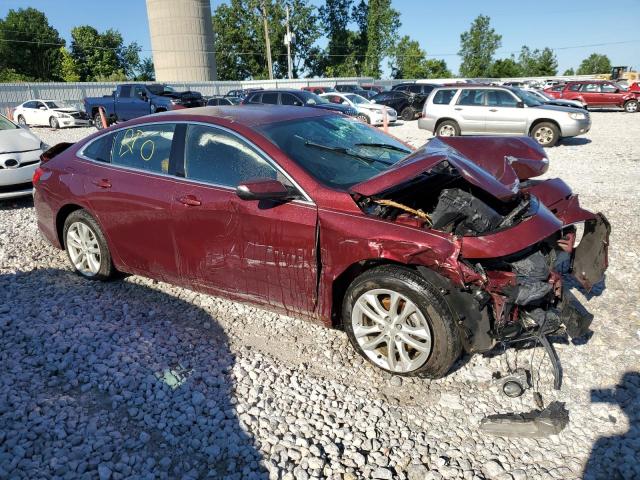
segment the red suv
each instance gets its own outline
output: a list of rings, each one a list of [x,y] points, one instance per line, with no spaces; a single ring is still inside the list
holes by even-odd
[[[548,95],[558,98],[581,101],[586,107],[595,108],[614,107],[623,108],[627,112],[632,113],[638,111],[638,104],[640,97],[640,92],[636,92],[625,90],[615,83],[607,81],[602,81],[590,80],[588,81],[572,81],[562,85],[558,85],[544,90]]]

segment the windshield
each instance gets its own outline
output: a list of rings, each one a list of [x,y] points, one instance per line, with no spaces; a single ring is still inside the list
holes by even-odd
[[[359,95],[355,94],[348,94],[344,96],[350,101],[355,104],[370,104],[371,102],[367,99]]]
[[[175,93],[175,89],[167,85],[155,84],[153,85],[148,85],[147,88],[152,94],[156,95],[160,95],[168,93]]]
[[[20,128],[20,127],[15,124],[8,119],[4,116],[0,114],[0,130],[10,130]]]
[[[408,155],[411,151],[407,146],[390,136],[357,120],[337,115],[331,115],[287,121],[261,126],[260,130],[277,146],[321,183],[327,186],[344,190],[355,184],[366,180],[378,174]]]
[[[327,100],[311,92],[305,91],[296,92],[304,101],[305,105],[312,105],[325,104],[329,103]]]
[[[534,107],[542,105],[542,103],[539,98],[535,95],[527,91],[517,88],[512,89],[520,99],[529,107]]]
[[[65,106],[52,101],[46,101],[45,104],[49,109],[62,108]]]

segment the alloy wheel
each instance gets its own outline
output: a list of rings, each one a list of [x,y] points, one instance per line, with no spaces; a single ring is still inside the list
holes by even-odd
[[[444,137],[452,137],[456,135],[455,128],[451,125],[446,124],[440,127],[438,131],[438,135]]]
[[[625,108],[626,112],[631,113],[633,113],[637,111],[638,109],[638,103],[634,101],[629,101],[625,106]]]
[[[554,137],[554,133],[552,129],[548,127],[541,127],[536,130],[534,137],[535,137],[536,141],[542,145],[548,145],[553,141]]]
[[[428,359],[432,349],[432,337],[430,327],[424,315],[415,304],[407,297],[395,291],[388,289],[372,289],[362,294],[356,301],[353,306],[351,318],[353,333],[358,344],[367,357],[375,364],[390,371],[400,373],[413,371],[422,366]]]
[[[66,243],[70,258],[75,268],[83,275],[90,277],[95,275],[99,272],[101,263],[101,252],[97,237],[94,231],[86,224],[82,222],[73,222],[67,230]]]
[[[18,118],[18,124],[22,126],[26,126],[27,124],[25,119],[21,114]]]

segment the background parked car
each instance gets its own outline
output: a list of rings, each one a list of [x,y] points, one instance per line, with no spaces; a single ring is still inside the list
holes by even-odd
[[[333,87],[325,86],[306,86],[301,88],[303,89],[301,90],[309,91],[317,95],[324,93],[336,92],[336,91]]]
[[[422,106],[424,105],[425,97],[421,95],[411,95],[403,91],[394,91],[393,90],[379,93],[370,100],[375,103],[388,106],[396,110],[404,121],[410,121],[420,116]]]
[[[62,127],[83,126],[87,126],[91,124],[91,120],[86,113],[75,107],[67,105],[63,102],[59,101],[34,99],[25,102],[16,107],[13,112],[13,119],[19,124],[23,126],[27,125],[38,126],[47,125],[55,129]]]
[[[322,94],[321,97],[326,99],[332,103],[345,105],[354,108],[357,112],[357,117],[369,124],[378,125],[382,125],[384,122],[385,110],[387,117],[387,122],[391,124],[395,123],[397,119],[397,113],[393,108],[374,103],[363,97],[354,93],[342,93],[337,92]]]
[[[237,97],[231,97],[218,96],[214,97],[207,98],[206,106],[223,106],[238,105],[241,103],[241,99]]]
[[[589,108],[622,108],[629,113],[634,113],[638,111],[638,104],[640,97],[640,92],[629,91],[612,82],[606,81],[589,80],[587,81],[571,81],[567,83],[561,88],[557,87],[548,89],[544,91],[555,98],[575,100],[583,104]]]
[[[425,99],[431,92],[435,88],[439,86],[438,84],[420,83],[415,83],[405,82],[393,86],[391,90],[394,91],[401,91],[405,92],[409,94],[422,95]]]
[[[206,103],[199,92],[190,91],[180,92],[165,84],[120,84],[112,95],[100,97],[90,97],[84,99],[85,111],[93,118],[96,128],[100,130],[103,126],[98,107],[104,108],[108,124],[129,120],[152,113],[202,106]]]
[[[553,97],[546,92],[531,88],[522,88],[521,90],[525,91],[533,95],[541,102],[545,104],[554,105],[566,106],[576,108],[585,108],[584,104],[580,102],[575,100],[563,99],[557,99]]]
[[[371,91],[375,92],[375,94],[385,91],[385,88],[380,85],[364,84],[360,87],[364,90]]]
[[[466,86],[464,87],[445,87],[434,90],[425,103],[422,117],[419,121],[419,128],[428,130],[439,136],[478,135],[529,135],[541,145],[547,147],[553,146],[563,137],[571,137],[587,133],[592,125],[588,111],[582,109],[542,104],[534,96],[515,88],[492,86]]]
[[[254,87],[256,88],[239,89],[231,90],[224,95],[226,97],[236,97],[242,99],[243,99],[250,93],[263,90],[263,88],[261,87]]]
[[[313,93],[304,90],[286,89],[274,89],[272,90],[265,90],[253,93],[247,96],[242,102],[243,105],[260,104],[299,106],[309,107],[336,111],[351,116],[357,116],[357,111],[352,107],[339,104],[335,104]]]
[[[342,93],[351,93],[362,89],[359,85],[355,84],[336,84],[335,86],[335,90]]]
[[[40,155],[49,147],[26,128],[21,127],[11,121],[6,117],[0,114],[0,199],[31,195],[32,191],[32,177],[40,161]]]

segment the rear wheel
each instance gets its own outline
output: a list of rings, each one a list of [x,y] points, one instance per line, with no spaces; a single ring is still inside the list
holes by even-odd
[[[437,378],[447,373],[461,352],[461,341],[450,310],[440,292],[413,270],[395,266],[385,266],[372,269],[357,277],[349,287],[343,303],[342,316],[346,332],[354,348],[369,362],[382,369],[398,375]]]
[[[636,100],[628,100],[624,105],[624,110],[628,113],[634,113],[638,111],[638,101]]]
[[[558,128],[555,124],[548,122],[541,122],[534,126],[531,131],[530,136],[536,140],[541,146],[546,147],[552,147],[559,141],[560,137],[560,132]]]
[[[414,119],[415,117],[415,110],[411,107],[406,107],[402,110],[401,114],[401,118],[405,121],[410,121]]]
[[[27,123],[23,115],[19,115],[17,119],[18,124],[21,126],[27,126]]]
[[[436,136],[443,137],[451,137],[460,135],[460,129],[456,121],[448,120],[439,124],[436,130]]]
[[[49,124],[52,129],[57,129],[59,128],[59,124],[57,119],[56,118],[52,116],[49,120]]]
[[[86,278],[96,280],[107,280],[113,277],[116,271],[113,265],[109,249],[104,235],[95,219],[86,210],[75,210],[65,220],[63,232],[64,246],[71,264],[75,271],[80,275]]]

